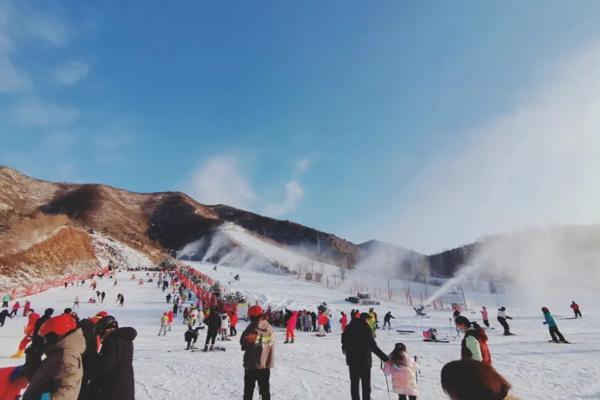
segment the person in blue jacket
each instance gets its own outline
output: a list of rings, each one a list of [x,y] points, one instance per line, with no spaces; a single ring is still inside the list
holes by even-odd
[[[545,319],[544,324],[548,325],[550,334],[553,342],[558,343],[560,342],[565,343],[569,343],[564,337],[558,329],[557,324],[554,319],[552,315],[547,307],[542,307],[542,311]]]

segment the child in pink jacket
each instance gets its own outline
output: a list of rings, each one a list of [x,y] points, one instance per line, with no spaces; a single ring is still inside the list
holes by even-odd
[[[384,372],[387,376],[391,376],[391,381],[392,391],[399,395],[399,400],[416,400],[418,394],[417,383],[417,379],[416,375],[419,367],[417,362],[406,353],[406,346],[402,343],[397,343],[393,351],[389,356],[389,361],[384,364]]]

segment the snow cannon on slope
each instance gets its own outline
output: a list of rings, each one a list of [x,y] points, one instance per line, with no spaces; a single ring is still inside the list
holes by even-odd
[[[425,311],[425,307],[423,304],[419,304],[413,307],[413,308],[417,315],[417,316],[421,317],[425,317],[426,315]]]

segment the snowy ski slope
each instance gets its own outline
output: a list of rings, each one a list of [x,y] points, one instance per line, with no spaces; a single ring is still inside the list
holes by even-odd
[[[210,353],[184,351],[183,335],[185,328],[180,318],[166,337],[157,337],[160,315],[171,307],[165,303],[164,293],[153,284],[137,285],[137,281],[130,280],[131,273],[119,273],[117,288],[107,279],[99,280],[99,288],[108,292],[105,304],[86,304],[85,300],[93,294],[88,287],[57,288],[30,298],[35,309],[41,311],[50,305],[58,311],[71,305],[75,296],[79,294],[82,304],[77,312],[82,316],[92,315],[101,310],[107,310],[118,318],[122,326],[133,326],[139,331],[135,343],[135,357],[136,391],[138,399],[208,398],[215,400],[242,398],[242,355],[236,340],[225,342],[226,352]],[[568,303],[560,310],[554,310],[561,330],[574,345],[558,345],[546,342],[549,338],[537,305],[521,309],[508,308],[514,319],[511,326],[517,336],[507,338],[500,335],[498,324],[492,321],[496,329],[488,331],[495,367],[513,383],[514,394],[524,399],[600,399],[600,315],[595,313],[595,304],[582,303],[584,320],[560,319],[569,315]],[[222,266],[213,272],[212,265],[194,264],[196,268],[209,274],[234,290],[239,290],[253,299],[274,307],[283,306],[314,309],[325,300],[334,312],[334,333],[322,339],[310,333],[297,332],[296,345],[283,345],[284,332],[277,329],[276,367],[271,373],[273,399],[320,399],[339,400],[349,398],[349,379],[343,356],[340,349],[339,310],[349,311],[353,306],[343,301],[348,293],[280,275]],[[378,343],[387,353],[398,340],[406,343],[410,352],[420,358],[423,372],[419,378],[422,399],[446,399],[439,386],[439,372],[444,363],[460,357],[460,342],[452,337],[455,333],[450,327],[449,312],[430,312],[431,318],[416,318],[408,305],[384,303],[375,309],[381,317],[390,309],[398,319],[393,320],[394,328],[417,330],[415,334],[403,336],[393,331],[378,331]],[[15,351],[26,320],[20,316],[0,327],[0,366],[7,366],[19,363],[8,358]],[[428,344],[421,341],[420,329],[435,326],[452,340],[450,344]],[[383,375],[375,362],[373,372],[373,400],[388,399]],[[117,292],[124,293],[126,300],[124,309],[114,303]],[[239,272],[241,281],[234,281],[233,276]],[[245,322],[241,321],[237,331],[244,329]],[[145,274],[137,272],[137,278]]]

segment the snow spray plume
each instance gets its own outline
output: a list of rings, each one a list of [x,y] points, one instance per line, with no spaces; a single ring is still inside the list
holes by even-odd
[[[594,293],[600,285],[600,246],[600,226],[583,226],[579,227],[558,227],[530,230],[510,235],[503,235],[485,240],[472,259],[473,265],[482,265],[488,273],[497,279],[508,280],[514,284],[514,288],[521,299],[537,304],[562,305],[576,297]]]
[[[475,277],[483,272],[485,270],[481,264],[476,264],[474,265],[468,265],[464,267],[452,278],[447,281],[426,300],[423,304],[423,306],[428,306],[436,300],[445,294],[453,290],[467,279]]]

